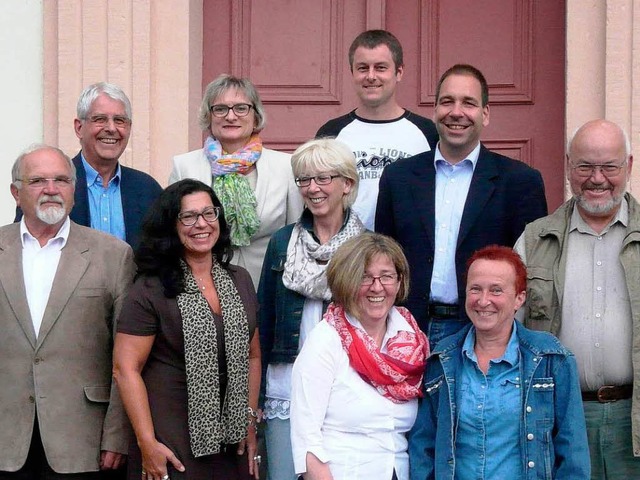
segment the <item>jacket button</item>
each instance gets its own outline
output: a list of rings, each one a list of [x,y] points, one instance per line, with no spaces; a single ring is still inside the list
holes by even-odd
[[[535,462],[531,461],[529,461],[527,465],[530,469],[531,468],[535,467]]]
[[[40,363],[41,362],[41,358],[40,357],[36,357],[34,360],[34,362],[36,365]]]
[[[529,440],[533,440],[534,439],[534,435],[531,433],[530,432],[527,436],[528,441]]]
[[[29,402],[31,403],[35,403],[35,399],[31,394],[29,397]]]
[[[531,406],[527,406],[526,408],[526,412],[529,413],[533,412],[532,411],[532,410]]]

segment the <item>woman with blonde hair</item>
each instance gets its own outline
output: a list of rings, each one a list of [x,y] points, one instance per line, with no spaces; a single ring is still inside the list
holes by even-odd
[[[409,267],[401,248],[393,239],[379,234],[366,233],[344,243],[335,253],[326,272],[333,299],[322,320],[310,334],[293,367],[291,401],[291,434],[295,471],[308,480],[322,479],[343,480],[409,480],[409,471],[407,433],[415,422],[418,406],[418,397],[422,396],[421,382],[429,350],[428,340],[408,310],[393,305],[405,299],[409,288]]]
[[[258,294],[260,305],[260,338],[263,355],[262,359],[266,386],[263,390],[269,475],[272,480],[292,480],[296,479],[291,454],[289,419],[290,411],[291,371],[296,357],[309,331],[320,321],[331,296],[325,273],[328,263],[339,246],[349,239],[362,233],[365,228],[351,207],[357,195],[358,175],[354,156],[347,146],[329,138],[309,141],[297,149],[292,156],[292,164],[295,180],[306,207],[298,221],[281,229],[272,236],[266,253]]]

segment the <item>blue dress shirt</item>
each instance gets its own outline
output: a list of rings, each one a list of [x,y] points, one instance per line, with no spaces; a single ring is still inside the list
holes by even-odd
[[[457,400],[459,407],[455,454],[455,477],[461,479],[502,479],[517,480],[521,478],[522,467],[519,443],[520,439],[521,391],[519,344],[516,334],[516,321],[504,355],[500,358],[491,360],[486,375],[479,368],[475,351],[475,328],[471,328],[466,337],[462,349],[462,363],[460,387],[457,391]]]
[[[118,163],[114,177],[108,182],[106,189],[103,185],[103,180],[100,174],[82,157],[82,161],[85,168],[90,212],[91,227],[98,230],[108,233],[124,241],[126,236],[120,185],[121,179],[121,169]]]
[[[458,303],[458,292],[455,259],[459,229],[474,170],[478,160],[480,149],[480,142],[475,149],[471,151],[467,158],[453,165],[444,159],[437,145],[434,157],[434,167],[436,171],[435,212],[435,241],[433,273],[430,288],[430,300],[443,303],[452,304]]]

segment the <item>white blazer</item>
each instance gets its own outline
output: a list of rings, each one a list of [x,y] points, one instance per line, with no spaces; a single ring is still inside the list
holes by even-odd
[[[260,278],[262,266],[268,243],[272,234],[283,226],[297,221],[303,211],[303,201],[294,180],[291,165],[291,155],[269,149],[263,148],[261,158],[256,162],[257,180],[255,191],[260,228],[253,236],[249,246],[236,248],[232,263],[244,267],[251,275],[254,285],[257,291]],[[212,186],[212,177],[210,164],[201,148],[200,149],[173,157],[173,169],[169,178],[169,184],[188,178],[196,179]]]

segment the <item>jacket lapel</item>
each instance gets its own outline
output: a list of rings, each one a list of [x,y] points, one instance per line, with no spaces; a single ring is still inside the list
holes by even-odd
[[[62,249],[60,261],[54,279],[48,302],[43,317],[37,341],[37,347],[40,347],[53,326],[59,318],[74,291],[89,265],[89,261],[84,255],[89,251],[89,247],[86,243],[77,226],[72,223],[69,234],[68,240],[64,248]]]
[[[256,186],[254,193],[257,203],[257,214],[258,218],[262,218],[263,211],[268,201],[267,194],[269,190],[269,182],[273,175],[269,175],[268,168],[269,166],[264,159],[265,151],[263,147],[261,158],[255,163],[257,175]]]
[[[426,152],[426,156],[423,161],[415,165],[413,170],[414,178],[410,180],[412,199],[413,203],[416,209],[415,213],[419,216],[425,229],[432,249],[435,245],[435,168],[433,163],[434,151]]]
[[[0,262],[3,266],[0,270],[0,284],[2,289],[4,289],[9,304],[17,320],[33,348],[36,346],[36,336],[26,297],[22,265],[22,244],[19,237],[20,234],[19,223],[15,223],[10,228],[6,235],[0,240]]]
[[[494,180],[499,174],[491,156],[491,152],[481,145],[481,149],[476,167],[473,174],[462,217],[457,242],[458,247],[462,243],[480,214],[493,194],[495,189]]]

